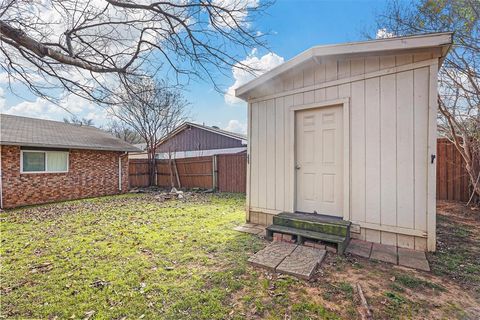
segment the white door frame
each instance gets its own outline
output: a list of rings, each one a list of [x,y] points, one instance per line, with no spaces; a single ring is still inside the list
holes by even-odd
[[[296,192],[297,184],[296,180],[295,167],[296,160],[295,131],[296,122],[295,119],[295,112],[305,110],[342,105],[343,115],[343,154],[344,158],[343,163],[343,220],[349,221],[351,219],[350,212],[350,98],[343,98],[341,99],[327,100],[325,101],[307,104],[298,105],[290,107],[289,111],[290,123],[289,134],[290,138],[289,145],[290,153],[293,157],[293,161],[289,162],[293,165],[290,171],[290,178],[293,183],[293,206],[290,212],[294,212],[297,205]]]

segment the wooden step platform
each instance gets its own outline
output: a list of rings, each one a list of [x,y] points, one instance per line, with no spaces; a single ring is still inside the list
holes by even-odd
[[[274,232],[278,233],[289,234],[297,237],[297,244],[302,244],[307,239],[320,240],[326,242],[337,244],[337,252],[342,255],[350,239],[350,228],[351,222],[342,220],[341,218],[316,214],[302,213],[281,213],[273,217],[273,224],[266,228],[266,233],[267,239],[272,240]]]

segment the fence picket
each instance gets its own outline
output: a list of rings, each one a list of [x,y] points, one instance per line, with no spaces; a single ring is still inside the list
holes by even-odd
[[[182,188],[197,188],[210,189],[213,185],[217,186],[218,191],[223,192],[246,192],[246,153],[242,154],[233,154],[217,155],[217,174],[212,174],[214,167],[213,156],[209,156],[179,159],[175,159],[176,169],[172,168],[174,185],[177,187],[180,180]],[[148,165],[147,160],[141,159],[134,159],[129,161],[129,171],[130,187],[148,187]],[[170,169],[168,160],[157,160],[156,164],[157,174],[157,185],[161,187],[171,187]],[[213,176],[217,181],[213,183]]]
[[[453,144],[445,138],[439,138],[437,141],[437,200],[467,201],[469,197],[469,183],[464,161],[461,155]]]

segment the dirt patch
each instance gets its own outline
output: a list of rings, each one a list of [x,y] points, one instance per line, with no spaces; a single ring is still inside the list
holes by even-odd
[[[437,227],[437,251],[433,254],[428,254],[428,258],[431,264],[433,274],[461,285],[463,290],[469,291],[478,299],[480,299],[480,209],[473,207],[467,207],[463,204],[454,202],[443,202],[438,202]]]
[[[467,206],[462,203],[451,201],[437,201],[437,214],[440,215],[454,218],[456,223],[463,223],[473,228],[480,230],[480,207],[471,205],[472,206]]]

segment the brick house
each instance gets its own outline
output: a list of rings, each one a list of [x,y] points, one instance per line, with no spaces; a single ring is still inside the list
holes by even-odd
[[[134,152],[139,150],[123,141],[112,136],[104,131],[88,126],[81,126],[54,121],[0,114],[0,208],[11,208],[20,206],[122,193],[128,191],[128,152]]]

